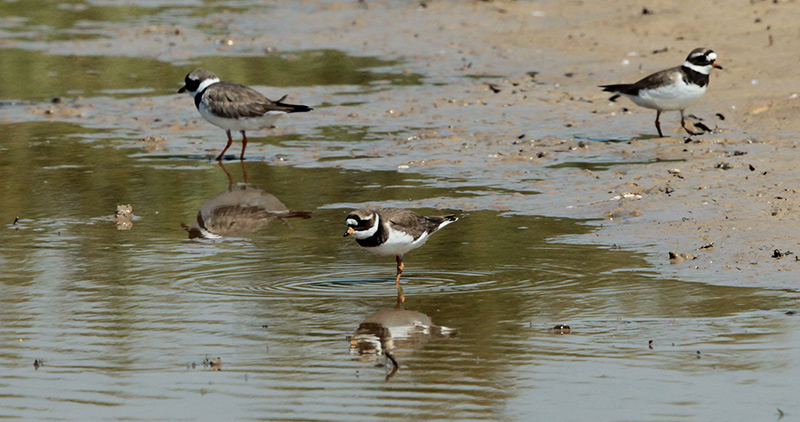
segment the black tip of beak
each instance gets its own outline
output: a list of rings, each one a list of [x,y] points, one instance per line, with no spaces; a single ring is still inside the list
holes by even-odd
[[[718,69],[723,70],[723,67],[715,63],[711,66]]]
[[[350,235],[350,233],[346,231],[343,235],[343,237],[346,237]]]
[[[186,87],[185,86],[181,88],[178,91],[178,93],[182,93],[186,91]]]

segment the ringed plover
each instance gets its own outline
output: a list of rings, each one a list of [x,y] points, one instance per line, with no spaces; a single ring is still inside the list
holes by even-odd
[[[680,111],[681,117],[681,125],[689,135],[699,135],[686,127],[684,117],[684,110],[702,96],[705,92],[709,83],[709,74],[713,68],[723,69],[717,62],[717,54],[712,50],[705,48],[695,48],[688,56],[682,65],[654,73],[632,84],[622,84],[600,85],[604,92],[614,92],[625,96],[641,107],[653,109],[657,111],[655,123],[659,136],[663,137],[659,121],[660,115],[663,111]]]
[[[347,230],[344,234],[345,237],[351,235],[355,238],[358,244],[379,255],[396,256],[397,270],[395,282],[398,290],[398,305],[402,306],[404,299],[404,294],[400,284],[400,278],[404,268],[403,259],[404,254],[423,245],[432,234],[447,225],[458,220],[454,215],[436,216],[423,216],[410,210],[395,208],[362,208],[353,211],[346,217]]]
[[[216,159],[221,161],[225,153],[232,143],[231,130],[240,131],[243,137],[243,146],[240,159],[243,160],[247,143],[246,130],[257,130],[270,127],[278,118],[285,114],[297,112],[305,112],[313,110],[309,106],[284,103],[286,95],[274,102],[250,87],[234,83],[221,81],[214,73],[203,69],[196,69],[188,74],[185,78],[185,85],[179,89],[178,93],[188,92],[194,99],[195,104],[200,114],[209,122],[225,130],[228,138],[228,143]]]

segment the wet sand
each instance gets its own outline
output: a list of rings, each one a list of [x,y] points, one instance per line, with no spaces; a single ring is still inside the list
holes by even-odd
[[[754,2],[732,7],[708,0],[699,0],[690,8],[659,0],[643,6],[622,6],[613,1],[505,2],[426,2],[402,3],[369,0],[361,2],[301,2],[269,9],[269,13],[222,13],[204,18],[204,23],[225,34],[215,38],[186,25],[118,29],[117,38],[49,43],[49,49],[97,54],[120,54],[181,62],[209,54],[247,55],[306,49],[332,49],[404,60],[407,73],[423,73],[431,85],[391,89],[353,96],[367,103],[356,106],[342,106],[349,98],[335,95],[333,88],[290,88],[290,97],[318,107],[312,119],[282,119],[275,133],[308,133],[314,125],[340,123],[414,132],[412,136],[391,136],[351,151],[356,161],[311,145],[281,151],[291,164],[408,171],[469,179],[473,183],[510,189],[516,192],[467,200],[412,204],[465,209],[490,208],[514,212],[593,219],[598,231],[569,241],[606,244],[649,253],[656,270],[665,276],[716,284],[773,288],[796,288],[791,272],[799,257],[795,160],[799,157],[795,135],[800,127],[795,66],[799,58],[795,3]],[[639,108],[623,98],[613,103],[596,85],[634,81],[654,71],[680,64],[691,49],[702,46],[715,49],[725,70],[713,72],[708,93],[688,111],[716,131],[687,139],[680,128],[677,111],[661,116],[666,138],[655,138],[654,111]],[[223,133],[199,119],[184,96],[115,102],[117,117],[126,115],[126,107],[149,106],[133,120],[125,116],[114,124],[140,129],[143,137],[157,133],[170,140],[165,148],[171,152],[222,147]],[[35,116],[101,125],[110,124],[103,115],[89,110],[110,105],[77,103],[31,107]],[[669,252],[692,252],[698,259],[670,265]],[[201,145],[186,137],[200,133],[210,141]],[[248,146],[248,151],[272,153],[276,148]],[[797,253],[778,257],[774,250]],[[708,13],[724,6],[725,14]]]

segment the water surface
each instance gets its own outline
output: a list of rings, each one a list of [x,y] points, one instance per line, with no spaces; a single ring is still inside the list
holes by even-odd
[[[254,143],[253,161],[218,164],[192,143],[161,153],[144,153],[122,117],[94,125],[52,120],[4,122],[0,156],[0,347],[5,365],[0,382],[0,420],[445,420],[779,420],[796,420],[799,413],[794,383],[800,374],[798,317],[784,313],[797,307],[798,292],[704,285],[659,277],[640,254],[606,245],[575,245],[571,237],[592,232],[587,221],[542,217],[517,209],[501,212],[504,201],[517,195],[537,195],[528,180],[491,180],[454,176],[400,172],[381,154],[369,151],[369,143],[397,133],[320,112],[312,133],[291,131]],[[0,50],[0,110],[25,113],[19,102],[83,96],[87,103],[129,108],[132,114],[167,103],[188,71],[202,65],[241,83],[275,86],[329,86],[329,104],[348,86],[345,107],[368,104],[369,93],[422,96],[430,87],[424,75],[404,72],[399,61],[329,50],[193,56],[179,63],[140,57],[49,54],[11,44]],[[261,6],[256,2],[114,6],[99,2],[64,2],[52,9],[9,1],[0,6],[16,39],[47,41],[107,35],[108,26],[191,18],[202,29],[201,16]],[[366,204],[408,206],[427,214],[455,213],[462,217],[405,257],[406,322],[396,314],[393,258],[372,256],[343,234],[349,209]],[[212,239],[191,239],[183,227],[197,222],[198,212],[221,204],[243,212],[235,223],[254,230]],[[282,152],[324,148],[330,158],[310,162],[280,161]],[[244,181],[261,208],[236,207],[229,199],[244,191]],[[115,224],[113,214],[119,204],[132,204],[135,216],[128,226]],[[563,166],[602,170],[614,163],[597,157]],[[353,347],[364,337],[392,356]],[[344,161],[370,156],[360,170],[338,168]],[[425,127],[431,122],[397,122],[390,129]],[[280,211],[311,212],[311,218],[280,217]],[[362,329],[380,318],[382,337]],[[548,331],[558,323],[571,326],[569,335]],[[208,140],[222,146],[222,133],[214,128]],[[213,21],[209,30],[215,38],[226,33]],[[187,97],[180,104],[194,113]],[[351,155],[355,143],[364,154]],[[222,367],[208,363],[219,356]],[[458,207],[469,199],[469,211]]]
[[[247,420],[282,419],[523,420],[534,414],[546,419],[588,418],[600,411],[610,419],[627,420],[631,408],[640,409],[641,420],[739,418],[744,405],[752,417],[769,417],[779,408],[792,409],[792,373],[796,373],[797,319],[782,313],[796,303],[796,293],[682,283],[655,277],[637,254],[604,247],[565,244],[559,239],[591,230],[578,221],[484,211],[458,212],[462,219],[434,236],[425,247],[406,256],[406,307],[458,332],[453,338],[429,338],[419,347],[391,350],[401,368],[386,381],[393,365],[383,356],[351,354],[349,339],[367,316],[395,305],[392,258],[371,256],[341,234],[349,207],[337,204],[385,203],[476,194],[475,187],[465,191],[436,187],[448,182],[396,173],[277,166],[262,162],[244,163],[249,185],[273,195],[289,209],[313,211],[311,219],[274,220],[247,236],[191,241],[180,223],[192,223],[203,204],[216,195],[244,180],[243,166],[236,162],[221,165],[203,160],[130,158],[137,150],[107,147],[110,142],[76,126],[33,123],[6,126],[13,139],[0,159],[3,233],[0,320],[7,374],[0,383],[0,418],[75,419],[78,413],[106,420],[192,420],[210,415]],[[119,203],[132,203],[136,217],[130,230],[120,231],[108,218]],[[556,324],[569,324],[573,331],[565,336],[546,330]],[[221,371],[202,366],[204,359],[222,358]],[[607,406],[611,399],[627,401],[625,409]]]

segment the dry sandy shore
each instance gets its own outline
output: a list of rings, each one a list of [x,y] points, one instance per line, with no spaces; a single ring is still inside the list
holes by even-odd
[[[338,107],[329,92],[315,88],[292,90],[291,97],[318,104],[327,101],[335,105],[317,110],[314,125],[339,122],[388,127],[427,127],[415,136],[375,142],[371,148],[354,154],[376,158],[330,164],[468,177],[519,189],[522,193],[493,198],[493,204],[439,203],[423,205],[464,208],[479,206],[548,215],[598,219],[599,231],[573,241],[612,244],[649,253],[656,268],[666,276],[719,284],[797,289],[800,284],[790,271],[799,266],[798,173],[794,166],[800,156],[796,135],[800,129],[797,68],[800,45],[800,4],[792,0],[738,2],[699,0],[683,6],[673,1],[655,0],[643,4],[608,0],[532,2],[429,1],[423,3],[366,0],[362,2],[299,2],[288,8],[278,1],[268,14],[224,14],[206,17],[207,24],[223,28],[242,54],[278,46],[283,50],[327,48],[408,60],[408,72],[420,72],[440,84],[422,89],[389,90],[369,96],[369,103],[359,107]],[[715,132],[687,140],[679,129],[677,112],[661,117],[666,139],[640,139],[640,134],[655,134],[653,111],[638,108],[623,98],[613,103],[596,86],[605,83],[632,82],[656,70],[680,64],[691,49],[702,46],[715,49],[725,70],[713,73],[708,93],[687,111],[700,117]],[[207,35],[185,26],[163,49],[165,31],[120,29],[119,42],[132,47],[131,55],[147,55],[157,50],[160,60],[184,60],[216,48]],[[157,129],[170,138],[186,135],[179,119],[197,119],[183,97],[163,104],[181,112],[157,126],[141,127],[146,135]],[[668,251],[688,252],[713,242],[713,247],[692,252],[698,259],[670,265]],[[603,171],[549,165],[578,161],[606,162]],[[121,44],[87,41],[72,48],[110,51]],[[319,158],[319,151],[301,151],[290,157],[298,163]],[[295,119],[283,123],[302,133],[304,122]],[[217,129],[199,123],[204,132],[220,136]],[[774,249],[797,253],[775,259]],[[636,139],[622,142],[591,142],[596,139]],[[480,74],[480,78],[454,77]]]

